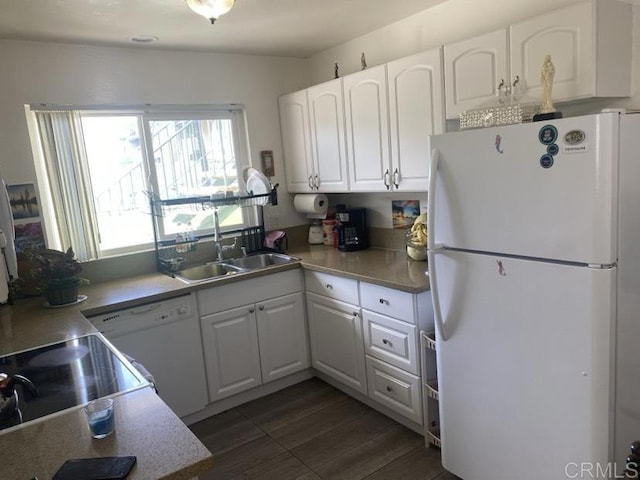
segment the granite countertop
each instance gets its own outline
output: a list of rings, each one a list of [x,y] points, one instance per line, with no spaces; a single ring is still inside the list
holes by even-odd
[[[286,252],[301,259],[301,264],[305,268],[343,276],[413,293],[418,293],[429,290],[430,286],[426,261],[414,261],[407,256],[405,251],[375,248],[352,252],[342,252],[331,247],[320,245],[305,245]]]
[[[300,258],[300,262],[273,266],[257,271],[217,278],[213,281],[190,285],[162,273],[152,273],[81,287],[81,293],[89,297],[83,303],[60,308],[46,308],[41,297],[17,301],[15,305],[0,305],[0,355],[7,354],[65,340],[96,331],[85,318],[142,304],[187,294],[204,288],[231,283],[300,267],[343,276],[413,293],[417,293],[430,289],[426,263],[409,259],[404,251],[372,248],[355,252],[341,252],[331,247],[319,245],[305,245],[290,249],[287,254]]]
[[[31,478],[50,479],[66,459],[127,455],[137,456],[137,463],[127,478],[129,480],[156,479],[181,480],[195,477],[213,466],[212,455],[195,436],[149,387],[114,397],[115,432],[107,438],[98,440],[92,438],[88,429],[85,415],[81,408],[74,408],[30,423],[23,427],[0,435],[0,448],[3,453],[2,480],[27,480]]]

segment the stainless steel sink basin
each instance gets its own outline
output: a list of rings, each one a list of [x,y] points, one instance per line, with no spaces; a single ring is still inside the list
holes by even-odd
[[[225,263],[209,263],[207,264],[195,266],[183,269],[175,273],[175,277],[187,283],[195,283],[210,280],[214,278],[229,275],[233,275],[243,270],[239,267]]]
[[[234,259],[226,260],[225,263],[246,270],[253,270],[263,268],[274,265],[277,265],[297,261],[297,258],[275,253],[262,253],[243,257],[236,258]]]
[[[174,276],[184,282],[190,284],[198,283],[216,279],[217,278],[238,273],[257,270],[266,267],[298,261],[297,258],[275,253],[262,253],[243,257],[204,264],[183,269],[176,272]]]

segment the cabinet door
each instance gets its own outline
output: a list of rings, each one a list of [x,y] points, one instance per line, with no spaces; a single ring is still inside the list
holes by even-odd
[[[394,189],[408,191],[426,191],[428,184],[429,144],[429,135],[444,133],[444,108],[441,49],[434,49],[420,54],[394,61],[387,64],[389,99],[391,155],[391,179]]]
[[[312,162],[310,147],[309,122],[307,99],[307,91],[303,90],[279,97],[279,103],[280,121],[287,186],[289,192],[312,192],[312,181],[313,177]]]
[[[209,395],[211,402],[233,395],[261,384],[261,376],[255,308],[252,304],[219,313],[203,316],[201,322],[207,378],[208,379]]]
[[[347,151],[349,162],[349,178],[351,191],[378,191],[390,189],[388,117],[386,74],[386,64],[343,77],[345,99]]]
[[[312,362],[313,367],[346,385],[366,395],[367,390],[361,318],[359,307],[311,293],[307,293],[307,302]]]
[[[262,374],[263,382],[268,382],[310,367],[308,344],[308,339],[302,292],[293,294],[258,303],[257,308],[257,323]]]
[[[595,88],[595,37],[592,7],[592,2],[584,2],[551,12],[511,26],[510,32],[511,66],[512,77],[518,75],[528,95],[538,99],[542,98],[540,72],[546,55],[550,53],[555,69],[552,92],[554,101],[567,100],[592,96]]]
[[[337,79],[308,89],[308,97],[311,137],[311,151],[315,173],[313,181],[315,187],[322,192],[348,192],[344,113],[344,106],[341,80]]]
[[[444,46],[446,118],[451,119],[457,119],[461,113],[467,110],[476,108],[483,103],[494,100],[498,93],[498,87],[501,81],[510,82],[508,72],[507,29],[503,29]]]

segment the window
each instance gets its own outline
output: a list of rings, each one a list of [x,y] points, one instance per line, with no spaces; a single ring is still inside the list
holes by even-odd
[[[239,192],[239,171],[247,164],[246,143],[242,109],[233,108],[186,111],[105,111],[85,109],[59,112],[33,109],[42,156],[38,176],[40,190],[46,190],[43,200],[49,199],[53,226],[47,234],[49,242],[61,248],[72,245],[80,260],[84,260],[152,248],[154,239],[149,197],[169,199],[208,195],[219,192]],[[172,207],[162,218],[159,233],[164,240],[183,232],[210,233],[213,227],[213,211],[186,207]],[[244,210],[233,205],[219,208],[220,227],[224,230],[241,228],[249,223]]]

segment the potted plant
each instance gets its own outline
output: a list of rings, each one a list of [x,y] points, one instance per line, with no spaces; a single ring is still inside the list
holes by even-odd
[[[78,298],[78,286],[82,280],[76,275],[82,271],[82,266],[75,258],[75,254],[70,246],[66,252],[52,249],[32,250],[25,254],[31,265],[31,273],[38,286],[38,291],[44,295],[48,302],[49,306],[55,306],[75,303]]]

